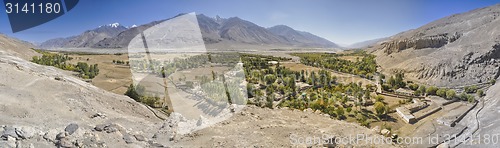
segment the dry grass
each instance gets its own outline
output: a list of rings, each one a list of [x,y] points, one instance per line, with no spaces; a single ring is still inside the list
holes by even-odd
[[[362,59],[364,57],[362,56],[341,56],[337,58],[341,59],[346,60],[353,62],[355,62]]]
[[[307,71],[312,72],[312,71],[317,72],[322,69],[319,68],[310,66],[299,63],[289,62],[284,62],[279,64],[281,64],[281,65],[291,69],[293,71],[299,71],[303,70]]]
[[[128,61],[128,57],[126,54],[120,55],[78,55],[72,54],[68,56],[75,58],[69,62],[76,64],[78,62],[85,62],[91,64],[98,64],[99,71],[99,75],[98,75],[92,80],[92,84],[98,87],[111,92],[119,94],[124,94],[128,86],[132,83],[131,74],[129,67],[125,65],[117,65],[112,63],[113,60],[119,60]]]

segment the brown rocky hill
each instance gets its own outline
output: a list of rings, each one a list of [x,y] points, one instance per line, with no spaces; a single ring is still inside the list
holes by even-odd
[[[9,37],[5,35],[0,33],[0,54],[8,54],[22,58],[26,60],[29,60],[34,56],[39,54],[33,50],[28,50],[35,47],[35,46],[30,43],[24,41]]]
[[[406,73],[406,77],[430,84],[441,86],[465,85],[470,84],[483,83],[498,78],[500,71],[500,4],[488,7],[474,10],[468,12],[454,15],[437,20],[421,27],[392,36],[389,40],[388,40],[368,50],[377,55],[377,60],[385,73],[392,73],[402,71]]]

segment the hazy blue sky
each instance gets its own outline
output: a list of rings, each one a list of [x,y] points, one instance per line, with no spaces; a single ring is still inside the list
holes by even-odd
[[[269,27],[281,24],[287,25],[298,30],[307,31],[339,44],[347,44],[377,38],[390,36],[409,29],[413,29],[437,19],[453,14],[500,3],[500,0],[375,0],[236,0],[126,0],[80,0],[79,4],[67,14],[40,26],[14,34],[12,33],[4,7],[1,7],[0,20],[0,32],[14,37],[33,42],[41,42],[51,38],[60,37],[65,37],[79,34],[84,31],[95,28],[101,25],[118,22],[125,26],[138,25],[172,17],[180,13],[187,13],[191,12],[200,13],[213,17],[217,15],[225,18],[236,16],[264,27]]]

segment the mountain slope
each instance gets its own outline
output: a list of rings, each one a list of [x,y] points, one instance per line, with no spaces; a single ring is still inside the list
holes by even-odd
[[[289,27],[277,26],[267,29],[250,22],[237,17],[225,18],[221,18],[217,16],[214,18],[208,17],[202,14],[197,15],[197,18],[204,41],[208,48],[244,48],[250,46],[259,46],[272,48],[273,47],[279,48],[282,47],[293,48],[299,47],[322,48],[335,48],[340,47],[335,44],[325,39],[307,32],[297,31]],[[96,34],[97,31],[86,32],[78,36],[61,39],[53,39],[42,43],[41,47],[65,47],[63,48],[78,47],[107,48],[126,48],[131,39],[144,30],[166,20],[161,20],[123,30],[115,35],[103,34]],[[291,33],[295,35],[291,38],[287,33]],[[288,30],[286,33],[279,30],[284,29]],[[177,16],[183,15],[182,13]]]
[[[387,41],[373,47],[370,51],[377,55],[377,60],[385,73],[391,73],[402,71],[406,72],[408,78],[435,85],[442,86],[457,86],[461,85],[483,83],[496,78],[500,75],[499,67],[500,65],[500,24],[500,4],[446,17],[435,21],[416,29],[407,31],[393,36]]]
[[[0,54],[7,54],[22,58],[23,59],[27,60],[31,60],[33,56],[35,56],[40,55],[34,51],[29,49],[34,48],[34,45],[25,41],[24,41],[9,37],[5,35],[0,33]]]
[[[113,37],[109,38],[104,38],[106,39],[101,40],[95,44],[90,46],[90,47],[95,48],[122,48],[127,47],[128,43],[137,35],[141,32],[152,26],[161,22],[163,21],[156,21],[147,24],[138,26],[136,27],[130,28],[121,32],[117,35]]]
[[[268,28],[269,31],[284,38],[289,42],[296,42],[300,46],[307,46],[326,47],[339,47],[339,46],[332,42],[307,32],[299,31],[295,30],[292,28],[288,26],[284,25],[279,25]]]
[[[128,97],[107,92],[68,74],[57,68],[35,64],[26,60],[38,54],[28,47],[32,46],[26,42],[0,35],[0,119],[0,137],[0,147],[29,147],[29,145],[40,147],[73,147],[77,145],[84,147],[101,147],[105,145],[113,147],[125,147],[130,146],[123,138],[134,132],[149,133],[150,128],[160,128],[154,124],[162,122],[144,105],[136,102]],[[107,132],[99,132],[94,130],[95,125],[113,124],[114,134],[104,134]],[[152,145],[145,142],[141,143],[137,142],[133,145],[140,147],[146,147]],[[66,135],[64,131],[74,131]]]
[[[100,41],[105,39],[107,38],[111,38],[116,36],[120,33],[125,30],[127,30],[127,28],[117,23],[112,23],[114,24],[103,25],[105,26],[99,26],[98,28],[91,30],[86,31],[79,35],[65,38],[58,38],[49,40],[40,44],[39,47],[44,48],[87,48],[92,46]]]
[[[371,47],[385,41],[389,39],[389,37],[383,37],[385,38],[380,38],[369,40],[364,41],[355,43],[344,47],[348,48],[364,48]]]
[[[220,29],[220,37],[229,40],[243,43],[256,44],[279,44],[286,43],[285,39],[275,35],[264,28],[257,25],[248,21],[246,21],[236,17],[232,17],[227,20],[223,24]]]

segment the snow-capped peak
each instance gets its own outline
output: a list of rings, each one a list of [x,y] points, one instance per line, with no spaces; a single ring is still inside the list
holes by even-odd
[[[114,23],[107,25],[110,26],[114,28],[116,28],[121,25],[118,23]]]
[[[107,27],[117,28],[121,25],[118,23],[111,23],[113,24],[103,25],[99,26],[99,28],[106,26]]]
[[[137,27],[138,26],[134,24],[134,25],[131,26],[131,28]]]

